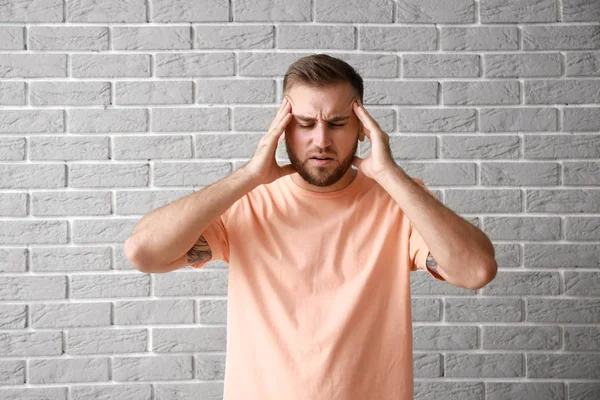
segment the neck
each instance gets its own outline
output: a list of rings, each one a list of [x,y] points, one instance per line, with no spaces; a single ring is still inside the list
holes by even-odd
[[[355,178],[359,171],[351,167],[350,167],[342,177],[339,181],[332,185],[324,187],[312,185],[306,181],[297,173],[292,174],[291,177],[292,181],[298,186],[309,191],[326,193],[327,192],[331,192],[341,190],[348,186]]]

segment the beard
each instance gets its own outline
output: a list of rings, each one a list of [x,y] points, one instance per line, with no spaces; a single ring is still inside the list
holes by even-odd
[[[336,159],[331,161],[328,165],[321,166],[319,165],[310,166],[311,159],[308,158],[301,162],[299,158],[289,146],[287,139],[285,143],[288,156],[290,162],[302,178],[311,185],[322,187],[331,186],[340,180],[351,166],[353,158],[356,153],[358,146],[358,140],[355,141],[354,147],[347,157],[340,161]]]

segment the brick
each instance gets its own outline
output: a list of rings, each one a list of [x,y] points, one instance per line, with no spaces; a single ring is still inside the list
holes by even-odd
[[[475,322],[479,323],[486,322],[498,323],[519,322],[524,319],[524,300],[517,298],[447,298],[445,301],[445,321],[462,323],[465,322]]]
[[[480,132],[510,132],[529,131],[533,132],[554,131],[558,130],[558,109],[554,108],[540,108],[529,107],[525,108],[484,108],[480,109]],[[525,136],[527,140],[531,136]]]
[[[172,158],[179,159],[192,157],[192,141],[190,136],[123,136],[114,138],[112,158],[116,160],[144,160],[160,158],[161,159],[168,159]]]
[[[600,306],[600,299],[568,299],[546,298],[530,298],[528,301],[528,321],[534,322],[557,323],[597,324],[600,319],[600,315],[597,311]]]
[[[562,131],[577,131],[581,132],[594,131],[600,131],[600,108],[595,107],[591,108],[579,107],[575,108],[567,107],[563,107],[563,120]]]
[[[600,217],[565,217],[565,238],[568,240],[600,240]]]
[[[67,77],[67,57],[63,54],[31,54],[9,53],[2,53],[0,56],[0,78],[38,78]]]
[[[161,384],[155,385],[157,398],[168,400],[177,400],[178,397],[191,398],[198,396],[209,399],[215,398],[216,399],[223,398],[224,392],[224,385],[220,382],[202,382],[200,383],[193,383]]]
[[[71,54],[72,72],[72,76],[76,78],[114,78],[137,77],[151,77],[150,69],[151,59],[150,55],[142,54]]]
[[[435,82],[397,81],[388,81],[369,81],[365,82],[364,95],[364,104],[393,105],[434,105],[438,103],[438,91],[439,83]]]
[[[151,399],[152,388],[150,384],[145,385],[137,383],[135,384],[115,384],[113,383],[109,385],[79,385],[70,387],[70,395],[72,400],[97,399],[112,399],[116,398],[129,400],[136,399]]]
[[[198,322],[202,324],[220,324],[227,325],[227,300],[199,300],[198,305],[199,315]]]
[[[532,244],[526,243],[524,246],[524,264],[525,268],[598,268],[600,261],[600,246],[591,244]]]
[[[126,190],[120,190],[116,192],[116,215],[145,214],[157,208],[161,207],[193,193],[192,189],[186,190],[134,190],[130,191]]]
[[[558,163],[548,162],[483,162],[481,165],[481,184],[495,186],[539,186],[547,185],[555,186],[559,184],[560,171],[560,167]]]
[[[57,188],[66,186],[66,170],[64,164],[37,164],[34,163],[30,164],[10,164],[0,165],[0,188],[8,188],[12,189],[21,188]]]
[[[0,50],[25,50],[24,30],[25,31],[24,27],[14,26],[0,26]]]
[[[443,26],[441,29],[440,38],[441,50],[446,51],[490,51],[513,50],[518,50],[519,46],[518,35],[518,27],[495,27],[491,26],[481,27],[459,27]]]
[[[401,108],[399,112],[398,123],[398,130],[402,132],[474,132],[476,128],[476,110],[463,108],[459,109],[443,108]]]
[[[155,353],[176,352],[193,352],[222,351],[226,350],[226,327],[195,327],[193,328],[154,328],[152,332],[153,334],[152,349]]]
[[[32,105],[109,105],[111,102],[110,82],[34,82],[30,84],[30,101]]]
[[[521,194],[520,190],[505,189],[476,189],[472,190],[452,189],[448,189],[445,193],[445,205],[456,212],[463,213],[517,213],[521,212]]]
[[[25,82],[0,82],[0,105],[25,105],[26,101],[26,89]]]
[[[14,276],[12,277],[0,277],[0,300],[41,300],[66,299],[66,277],[62,276]]]
[[[193,95],[193,86],[191,81],[174,81],[171,80],[162,82],[116,82],[115,100],[116,104],[123,105],[141,105],[184,104],[191,104]]]
[[[386,54],[368,54],[346,53],[336,53],[336,57],[348,62],[363,78],[375,78],[398,77],[398,56]]]
[[[519,154],[520,140],[518,136],[507,135],[497,136],[487,135],[483,136],[465,135],[444,135],[441,139],[441,154],[442,158],[455,159],[519,159]]]
[[[435,186],[440,185],[446,186],[465,185],[475,185],[476,181],[475,174],[476,164],[472,163],[458,163],[430,162],[426,163],[412,162],[402,162],[401,166],[409,175],[423,180],[427,186],[431,185]]]
[[[526,3],[519,0],[480,0],[480,19],[482,23],[487,23],[534,22],[553,22],[557,21],[556,4],[555,0],[533,0]]]
[[[133,381],[178,380],[188,380],[192,378],[192,355],[162,355],[158,356],[152,355],[153,356],[135,357],[114,357],[112,362],[113,372],[113,380],[118,381]]]
[[[413,350],[464,350],[475,349],[477,346],[477,332],[478,328],[475,326],[441,326],[429,325],[425,326],[415,325],[413,329]]]
[[[486,393],[492,398],[501,398],[510,399],[519,397],[532,399],[537,397],[549,400],[563,400],[564,398],[563,393],[566,393],[565,385],[563,383],[555,382],[533,382],[488,382],[486,385]]]
[[[147,22],[146,4],[146,0],[130,0],[125,2],[113,1],[98,2],[94,0],[71,0],[66,3],[67,7],[67,22],[111,22],[115,23],[134,22]]]
[[[146,297],[150,296],[150,276],[146,274],[133,273],[135,274],[112,274],[114,275],[98,274],[74,275],[69,277],[70,298],[75,299],[102,298],[125,297]]]
[[[600,158],[600,135],[526,135],[524,145],[524,157],[534,159],[579,158]]]
[[[600,52],[566,52],[566,76],[600,76]]]
[[[98,358],[84,358],[62,359],[35,359],[29,361],[28,376],[28,383],[38,384],[51,383],[101,382],[109,382],[110,359],[106,357]]]
[[[434,51],[437,47],[437,30],[433,27],[389,27],[361,26],[359,29],[359,41],[361,50],[405,51]]]
[[[311,0],[296,0],[278,1],[274,2],[269,0],[233,0],[233,21],[238,22],[268,22],[272,21],[281,22],[307,22],[311,21],[311,14],[312,4]]]
[[[565,334],[565,350],[573,352],[574,351],[598,351],[600,348],[598,345],[597,330],[595,327],[578,326],[565,326],[564,330]]]
[[[227,294],[227,279],[228,275],[227,271],[221,271],[200,269],[192,271],[179,271],[167,274],[159,274],[155,276],[154,285],[154,295],[159,297],[170,296],[196,296],[198,292],[207,295],[219,295],[223,296]]]
[[[39,109],[35,110],[0,110],[0,134],[5,133],[60,133],[64,132],[65,126],[63,114],[63,110],[50,110]]]
[[[196,135],[195,150],[197,158],[251,158],[258,146],[258,143],[263,134],[248,134],[204,135]]]
[[[496,217],[490,216],[484,218],[484,222],[485,232],[491,240],[560,240],[560,217]]]
[[[263,131],[265,134],[277,113],[278,107],[233,107],[233,131]]]
[[[573,382],[569,384],[569,395],[574,398],[584,399],[588,396],[593,396],[598,397],[600,394],[600,383],[591,382],[587,382],[577,383]]]
[[[78,219],[73,221],[72,240],[75,243],[94,243],[117,242],[123,242],[130,236],[138,219],[131,219],[119,218],[117,219]]]
[[[394,160],[424,159],[436,159],[436,141],[435,137],[414,136],[394,136],[390,136],[390,146]],[[363,157],[371,153],[371,144],[368,140],[359,144],[360,152],[356,155]]]
[[[155,56],[156,60],[156,77],[188,77],[211,76],[234,76],[234,53],[195,53],[191,54],[187,53],[160,53]]]
[[[562,21],[567,22],[596,22],[600,21],[600,3],[588,0],[562,0]]]
[[[276,84],[274,80],[268,79],[220,79],[216,80],[199,80],[195,81],[196,98],[196,103],[272,103],[276,101]]]
[[[123,132],[144,132],[148,131],[148,111],[144,109],[131,108],[129,109],[123,108],[117,109],[114,108],[110,109],[72,109],[68,110],[69,130],[74,133],[100,133]]]
[[[495,258],[499,268],[517,268],[521,267],[522,263],[521,252],[521,245],[519,244],[511,243],[507,244],[503,243],[493,243],[495,251]]]
[[[115,301],[114,318],[116,325],[141,325],[150,324],[154,325],[161,324],[190,324],[194,323],[194,299],[170,300],[147,300],[128,301]]]
[[[93,191],[40,191],[31,193],[31,215],[36,216],[58,216],[81,215],[107,215],[111,214],[111,193],[107,191],[103,192]]]
[[[445,356],[445,377],[460,377],[467,378],[492,377],[496,378],[507,377],[525,377],[525,369],[524,356],[521,354],[496,354],[490,353],[482,354],[450,353]]]
[[[147,187],[149,180],[149,168],[148,164],[136,163],[117,163],[113,164],[109,163],[103,164],[96,163],[92,164],[71,164],[69,171],[69,186],[77,188],[104,188],[127,187]]]
[[[67,242],[67,220],[46,220],[7,220],[1,222],[0,237],[0,243],[5,244],[63,244]]]
[[[565,271],[565,295],[570,296],[585,296],[592,297],[590,296],[598,297],[600,294],[600,274],[596,272]]]
[[[217,25],[194,25],[194,48],[201,49],[242,49],[246,50],[255,49],[270,49],[274,47],[275,28],[271,25],[261,26],[250,26],[228,25],[221,26]]]
[[[27,267],[27,256],[28,250],[25,248],[10,248],[4,249],[0,248],[0,272],[25,272]]]
[[[574,189],[564,190],[560,189],[552,190],[528,190],[526,192],[527,212],[562,213],[600,213],[600,189],[592,189],[578,190]]]
[[[522,33],[524,50],[581,50],[600,49],[600,25],[564,25],[540,26],[524,26]]]
[[[479,55],[423,54],[407,54],[403,56],[403,77],[480,77],[480,57]]]
[[[22,22],[64,22],[63,17],[63,6],[64,2],[61,0],[27,0],[25,1],[11,2],[6,2],[0,10],[0,22],[9,22],[13,23]]]
[[[111,304],[108,302],[87,302],[85,303],[70,303],[34,304],[30,306],[31,319],[33,328],[68,328],[83,327],[106,326],[111,325],[110,318]]]
[[[341,22],[358,23],[362,22],[379,23],[388,23],[393,22],[393,2],[389,0],[374,0],[370,2],[368,12],[365,12],[364,4],[360,1],[356,0],[316,0],[315,11],[315,21],[320,22]]]
[[[524,96],[526,104],[575,104],[600,103],[600,80],[584,79],[573,80],[545,80],[525,81],[524,86]]]
[[[67,354],[73,354],[82,355],[104,353],[126,353],[143,352],[146,350],[148,341],[148,329],[121,329],[116,330],[114,329],[71,329],[66,332]]]
[[[351,26],[327,25],[292,25],[286,24],[280,25],[277,29],[277,47],[284,49],[312,49],[316,48],[323,49],[340,49],[351,50],[356,47],[355,40],[355,28]]]
[[[493,326],[487,325],[483,327],[482,336],[482,349],[488,350],[560,350],[561,332],[559,326],[520,326],[516,325],[506,326]]]
[[[26,364],[25,360],[16,360],[12,361],[4,361],[0,362],[0,382],[5,385],[23,385],[25,382],[25,374]]]
[[[441,398],[447,396],[463,400],[477,400],[484,397],[484,386],[482,382],[477,382],[471,383],[467,381],[458,383],[448,382],[436,382],[430,383],[423,381],[416,380],[414,383],[414,394],[416,398],[424,398],[431,396]],[[442,369],[440,368],[435,370],[438,371]]]
[[[527,271],[523,272],[502,271],[496,275],[493,281],[481,289],[481,293],[486,296],[491,296],[542,295],[550,296],[560,294],[560,274],[556,272]]]
[[[28,49],[33,50],[71,50],[94,51],[104,51],[109,50],[109,43],[108,28],[91,26],[85,27],[80,26],[74,27],[65,26],[61,27],[53,26],[31,26],[28,31]]]
[[[448,81],[442,83],[442,92],[443,104],[452,105],[489,105],[520,104],[520,85],[518,81],[502,81],[480,82],[474,82]]]
[[[218,354],[204,354],[200,353],[195,356],[195,378],[202,380],[220,380],[224,379],[225,371],[225,356]]]
[[[563,168],[564,180],[563,184],[568,186],[573,185],[600,185],[600,163],[596,162],[563,162]]]
[[[66,161],[79,160],[109,160],[110,137],[75,136],[77,137],[55,136],[29,137],[29,160],[62,160]]]
[[[159,26],[137,27],[115,26],[112,29],[112,45],[114,50],[128,50],[132,51],[143,50],[187,50],[192,48],[192,35],[190,26]]]
[[[28,193],[0,193],[0,216],[11,216],[15,217],[20,216],[22,217],[27,215],[27,211]]]
[[[475,22],[475,5],[473,0],[458,0],[450,2],[437,2],[433,0],[404,0],[397,3],[397,22],[406,23],[471,23]]]
[[[485,64],[484,73],[485,77],[491,77],[495,78],[502,77],[536,77],[559,76],[562,74],[562,56],[559,54],[486,54],[484,57]]]
[[[150,21],[155,22],[229,22],[229,0],[152,0],[152,12]]]
[[[57,272],[64,271],[68,272],[83,271],[98,271],[102,270],[107,271],[111,269],[111,251],[110,247],[102,247],[96,246],[92,247],[80,246],[59,247],[55,246],[49,247],[44,247],[36,246],[31,249],[31,263],[30,270],[37,272]]]
[[[12,137],[4,138],[0,137],[0,161],[21,161],[25,159],[25,155],[26,139],[24,138],[10,138]]]
[[[152,127],[155,132],[184,132],[207,131],[220,131],[229,130],[229,109],[226,107],[204,107],[202,108],[157,108],[152,110]]]
[[[232,167],[230,163],[226,162],[187,163],[175,162],[162,162],[154,164],[154,186],[158,187],[179,186],[188,186],[192,185],[207,186],[229,175],[232,171]]]
[[[56,356],[61,355],[63,350],[62,345],[62,332],[58,331],[30,332],[10,331],[12,332],[4,332],[0,333],[0,350],[4,357],[50,356]]]

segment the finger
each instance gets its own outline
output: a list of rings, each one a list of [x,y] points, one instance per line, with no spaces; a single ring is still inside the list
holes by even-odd
[[[297,171],[293,165],[292,164],[288,164],[281,167],[280,168],[280,176],[282,177],[297,172]]]
[[[268,132],[272,131],[272,130],[279,122],[283,116],[291,110],[291,105],[289,101],[285,96],[268,130]]]
[[[372,131],[379,130],[380,128],[378,124],[371,116],[364,107],[364,106],[357,101],[353,103],[353,107],[356,115],[363,124],[364,127]]]
[[[277,147],[278,140],[284,132],[286,127],[292,119],[292,114],[288,113],[279,121],[278,125],[273,128],[271,132],[267,133],[265,136],[269,144],[269,148],[272,150]]]
[[[357,166],[355,167],[359,168],[361,164],[364,160],[361,158],[357,156],[354,156],[352,161],[352,165]]]

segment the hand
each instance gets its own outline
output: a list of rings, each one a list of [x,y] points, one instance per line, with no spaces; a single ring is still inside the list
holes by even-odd
[[[363,159],[355,155],[351,163],[358,168],[368,177],[376,180],[384,173],[394,168],[398,168],[397,164],[394,162],[390,147],[388,134],[382,131],[378,123],[373,119],[360,102],[357,99],[353,104],[353,110],[359,119],[365,134],[369,139],[371,143],[371,154]]]
[[[270,183],[283,176],[296,172],[296,169],[290,164],[280,167],[276,162],[275,157],[278,141],[284,134],[284,130],[292,119],[291,105],[288,99],[284,97],[283,101],[268,131],[260,140],[257,149],[249,162],[244,166],[254,179],[257,185]]]

